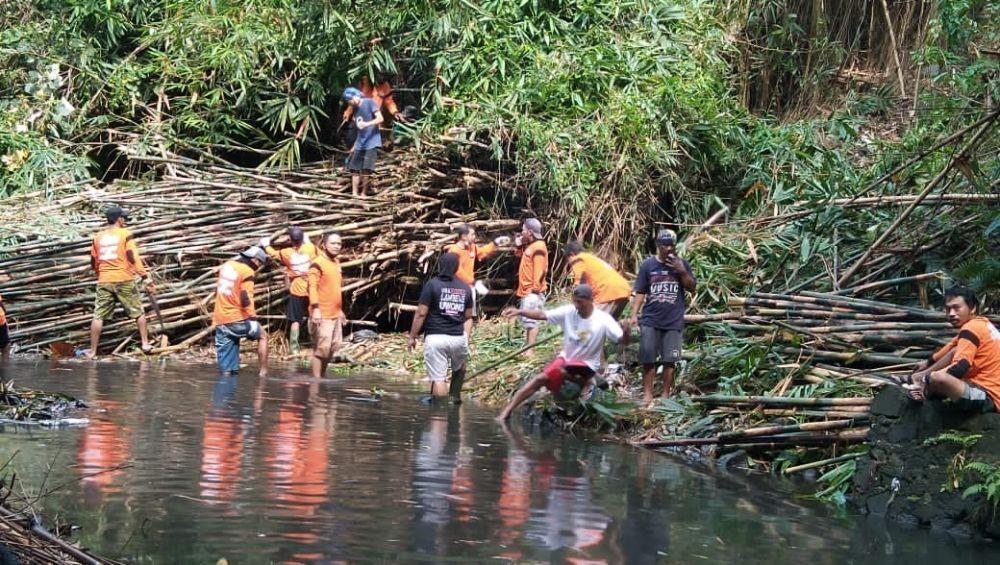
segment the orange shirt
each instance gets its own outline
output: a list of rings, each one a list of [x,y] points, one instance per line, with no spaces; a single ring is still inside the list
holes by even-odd
[[[496,246],[492,242],[482,246],[478,246],[474,245],[467,249],[462,248],[460,244],[456,243],[446,246],[445,253],[455,253],[459,258],[459,265],[454,277],[471,286],[475,281],[475,275],[474,273],[476,261],[485,259],[492,255],[496,250]]]
[[[994,404],[1000,410],[1000,332],[986,317],[974,317],[961,327],[957,336],[932,356],[936,361],[952,350],[956,351],[947,371],[951,374],[978,386],[987,392]]]
[[[304,297],[308,295],[308,287],[306,278],[312,261],[317,257],[317,249],[310,241],[304,241],[298,248],[289,247],[278,250],[268,246],[265,251],[273,258],[280,261],[286,267],[286,275],[290,282],[289,291],[291,295]]]
[[[385,106],[391,116],[399,112],[393,97],[393,89],[389,82],[384,81],[373,88],[367,77],[362,77],[357,87],[361,91],[363,96],[374,99],[380,110]],[[344,122],[349,121],[354,112],[354,107],[349,104],[343,113],[343,118]]]
[[[583,252],[578,254],[570,266],[573,274],[573,284],[578,285],[584,282],[592,287],[594,294],[594,302],[601,304],[627,298],[631,295],[631,288],[627,280],[610,265],[598,257],[590,253]]]
[[[5,311],[3,304],[2,297],[0,297],[0,326],[6,325],[7,321]]]
[[[146,276],[146,271],[140,258],[138,248],[132,237],[131,233],[125,228],[109,227],[94,235],[91,253],[98,276],[98,283],[118,283],[131,281],[137,276]],[[130,250],[134,262],[128,259]]]
[[[516,293],[517,297],[523,297],[531,293],[544,293],[547,289],[547,284],[545,278],[548,267],[547,247],[544,241],[536,240],[522,250],[518,249],[516,253],[521,256],[518,274],[518,287]]]
[[[342,315],[342,280],[341,267],[338,260],[329,258],[325,254],[321,254],[314,261],[308,271],[308,292],[312,314],[312,309],[318,306],[322,319],[336,319]]]
[[[216,297],[213,315],[213,325],[220,325],[243,321],[256,316],[254,305],[254,284],[253,279],[254,273],[251,267],[237,260],[230,260],[223,264],[219,271],[219,276],[216,291]],[[245,309],[242,305],[241,294],[244,290],[249,298],[249,304]]]

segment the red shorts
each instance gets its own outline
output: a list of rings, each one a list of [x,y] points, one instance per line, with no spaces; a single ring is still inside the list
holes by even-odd
[[[594,375],[594,371],[584,361],[568,361],[562,357],[557,357],[541,371],[547,378],[545,385],[547,389],[554,393],[558,393],[564,382],[567,373],[583,376],[585,381]]]

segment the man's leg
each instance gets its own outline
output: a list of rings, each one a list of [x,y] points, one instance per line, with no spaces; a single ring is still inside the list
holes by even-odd
[[[300,327],[300,322],[294,321],[290,323],[289,334],[289,353],[293,356],[298,356],[300,349],[299,343]]]
[[[674,380],[675,370],[675,366],[672,364],[665,364],[663,367],[663,372],[662,381],[663,389],[661,394],[662,398],[670,398]]]
[[[650,404],[653,400],[653,381],[656,370],[656,364],[642,364],[643,372],[643,404]]]
[[[370,183],[370,176],[371,176],[369,171],[363,171],[360,176],[360,196],[367,196]]]
[[[358,196],[361,192],[361,176],[359,172],[355,171],[356,172],[352,172],[351,181],[352,179],[352,196]]]
[[[224,376],[234,374],[239,370],[239,340],[231,334],[228,328],[224,326],[217,326],[215,332],[215,343],[217,363],[220,374]]]
[[[96,357],[103,326],[103,320],[96,317],[91,321],[90,336],[90,349],[87,357],[92,359]]]
[[[262,329],[261,334],[258,340],[258,351],[259,377],[265,377],[268,373],[268,333]],[[237,353],[238,351],[238,343],[237,345]]]
[[[927,395],[939,395],[954,400],[961,399],[965,391],[966,383],[961,379],[945,374],[941,374],[937,372],[933,372],[928,376],[927,389]]]
[[[549,378],[543,373],[537,375],[523,387],[517,391],[512,399],[497,418],[500,420],[508,420],[513,410],[525,402],[532,395],[545,385]]]
[[[148,336],[148,325],[146,315],[142,314],[135,319],[138,331],[140,336],[142,349],[145,351],[151,348],[151,345]]]
[[[535,344],[537,340],[537,336],[539,331],[539,327],[532,327],[526,329],[526,346],[531,346]],[[525,353],[525,357],[532,357],[534,353],[533,349],[528,349]]]
[[[459,339],[455,339],[454,350],[451,357],[452,375],[448,393],[455,402],[461,402],[461,393],[464,382],[469,352],[468,351],[468,336],[464,335]]]
[[[332,355],[333,343],[333,326],[330,320],[322,320],[318,323],[310,321],[310,332],[313,336],[315,342],[313,356],[311,363],[312,371],[312,376],[317,379],[322,378],[325,374],[330,359]]]

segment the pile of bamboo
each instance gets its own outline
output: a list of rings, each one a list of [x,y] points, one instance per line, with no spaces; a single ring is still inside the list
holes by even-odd
[[[373,189],[367,197],[352,197],[349,175],[324,163],[277,175],[263,175],[255,170],[217,162],[204,162],[178,157],[132,157],[164,169],[162,180],[150,183],[116,182],[102,188],[75,189],[63,197],[48,200],[23,198],[0,211],[0,223],[16,243],[0,248],[0,294],[5,299],[13,337],[21,348],[37,348],[56,343],[85,344],[92,313],[95,284],[89,257],[92,235],[104,225],[102,210],[114,203],[132,211],[129,225],[157,287],[163,326],[146,306],[152,334],[165,333],[175,345],[161,350],[175,350],[204,340],[209,334],[217,266],[266,235],[276,239],[290,225],[299,225],[313,238],[330,229],[342,234],[345,302],[354,318],[386,315],[391,301],[401,302],[409,280],[423,280],[429,265],[417,259],[454,239],[453,225],[468,221],[485,234],[517,228],[518,220],[488,221],[450,209],[503,181],[498,174],[405,155],[385,159],[373,176]],[[286,293],[282,269],[273,263],[256,277],[256,304],[265,321],[281,320]],[[133,323],[122,315],[105,325],[102,343],[115,352],[137,343]],[[55,217],[64,219],[61,230],[22,229],[25,218],[40,218],[35,224],[49,226]]]

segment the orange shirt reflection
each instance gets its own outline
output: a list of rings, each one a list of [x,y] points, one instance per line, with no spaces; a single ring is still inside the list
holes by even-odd
[[[201,497],[210,501],[230,502],[236,497],[241,477],[245,433],[242,423],[237,416],[223,414],[214,414],[207,417],[204,426],[200,487]]]
[[[124,405],[119,402],[104,400],[93,401],[95,417],[91,419],[90,424],[83,428],[77,454],[78,469],[81,475],[81,482],[86,489],[92,490],[101,496],[120,491],[120,486],[113,486],[114,481],[124,470],[120,468],[130,457],[130,447],[124,436],[125,428],[110,419],[109,414],[121,409]]]

